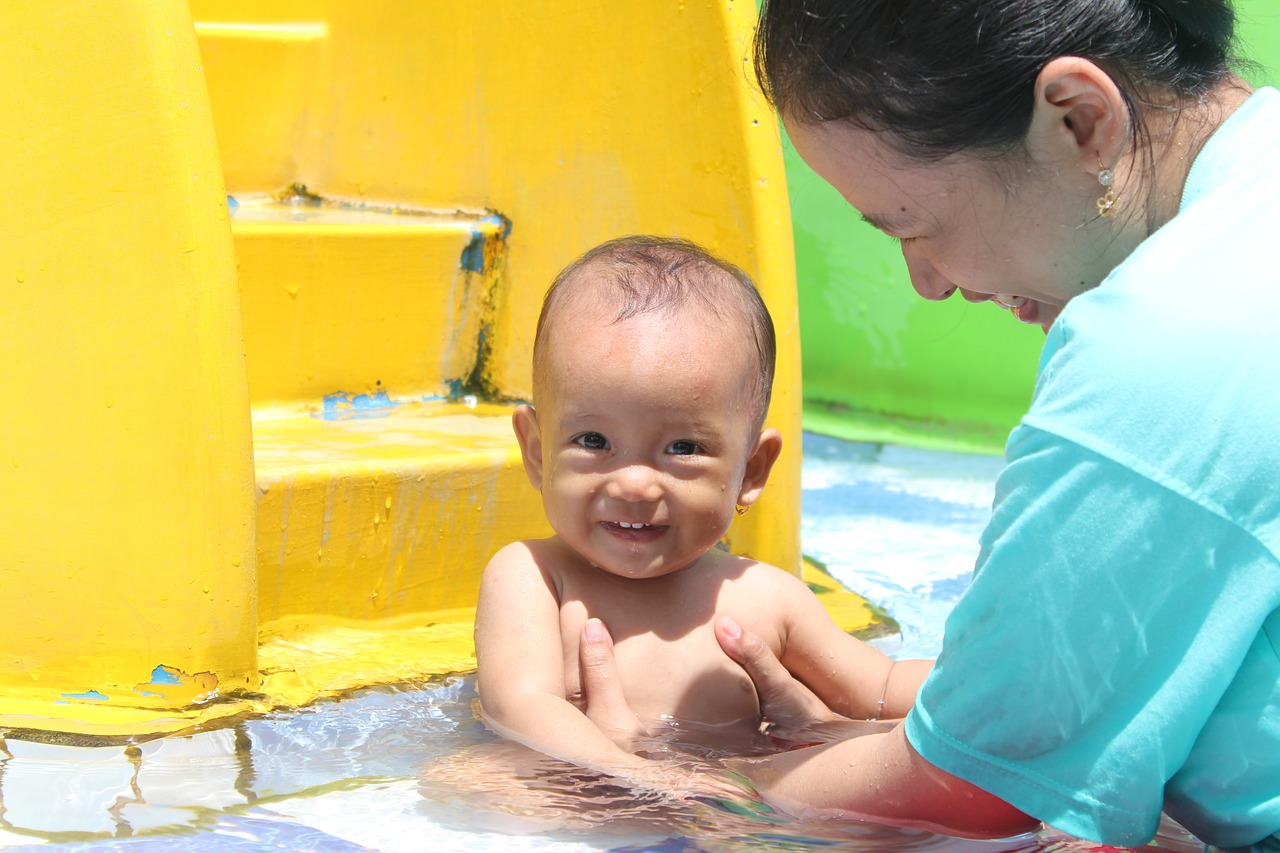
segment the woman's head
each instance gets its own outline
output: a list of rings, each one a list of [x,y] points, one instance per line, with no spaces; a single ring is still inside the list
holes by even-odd
[[[922,160],[936,160],[957,153],[1000,155],[1017,149],[1028,130],[1032,113],[1034,84],[1041,69],[1056,57],[1084,57],[1104,67],[1113,77],[1139,123],[1144,102],[1167,104],[1201,97],[1227,77],[1235,17],[1229,0],[840,0],[765,0],[756,41],[755,67],[760,86],[783,117],[803,122],[843,121],[873,131],[885,131],[901,152]]]
[[[1235,15],[1225,0],[765,0],[756,45],[756,70],[763,89],[781,115],[799,154],[873,224],[900,241],[914,287],[927,298],[942,299],[959,290],[970,302],[1011,295],[1021,320],[1047,326],[1071,297],[1095,286],[1145,238],[1176,213],[1183,179],[1200,144],[1238,101],[1228,63]],[[1112,188],[1121,196],[1116,218],[1099,218],[1098,196]]]

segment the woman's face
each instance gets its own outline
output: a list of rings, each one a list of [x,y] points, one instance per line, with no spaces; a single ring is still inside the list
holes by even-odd
[[[932,164],[912,161],[886,144],[883,135],[834,122],[816,124],[787,121],[786,128],[799,155],[874,226],[899,241],[914,289],[926,299],[943,300],[956,291],[973,303],[999,296],[1001,302],[1013,301],[1018,319],[1047,329],[1069,299],[1099,283],[1115,261],[1107,258],[1107,229],[1092,226],[1094,199],[1102,190],[1089,173],[1032,163],[997,171],[987,163],[957,156]]]

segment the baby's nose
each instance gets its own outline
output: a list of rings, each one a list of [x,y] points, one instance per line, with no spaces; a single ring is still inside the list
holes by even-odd
[[[606,491],[609,497],[619,500],[636,502],[641,501],[653,501],[659,499],[662,494],[660,479],[656,471],[646,465],[634,464],[618,468],[609,479]]]

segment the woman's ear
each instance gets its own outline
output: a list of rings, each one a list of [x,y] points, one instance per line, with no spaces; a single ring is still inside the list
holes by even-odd
[[[1049,163],[1073,163],[1093,175],[1103,168],[1115,168],[1130,139],[1130,113],[1122,92],[1111,77],[1094,62],[1078,57],[1058,57],[1045,65],[1037,76],[1034,93],[1035,99],[1027,143],[1035,158]]]
[[[540,492],[543,478],[542,444],[536,410],[531,406],[523,403],[515,409],[512,418],[513,426],[521,452],[524,467],[531,485]]]
[[[782,437],[778,430],[771,428],[762,430],[746,462],[742,483],[737,499],[737,504],[745,508],[758,500],[766,483],[772,468],[779,457],[782,447]]]

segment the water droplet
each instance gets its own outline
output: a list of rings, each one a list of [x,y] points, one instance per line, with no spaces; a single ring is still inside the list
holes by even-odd
[[[296,298],[299,292],[300,287],[296,283],[292,283],[285,286],[285,290],[292,298]]]
[[[16,279],[18,283],[23,283],[25,280],[25,271],[22,269],[16,269]]]

